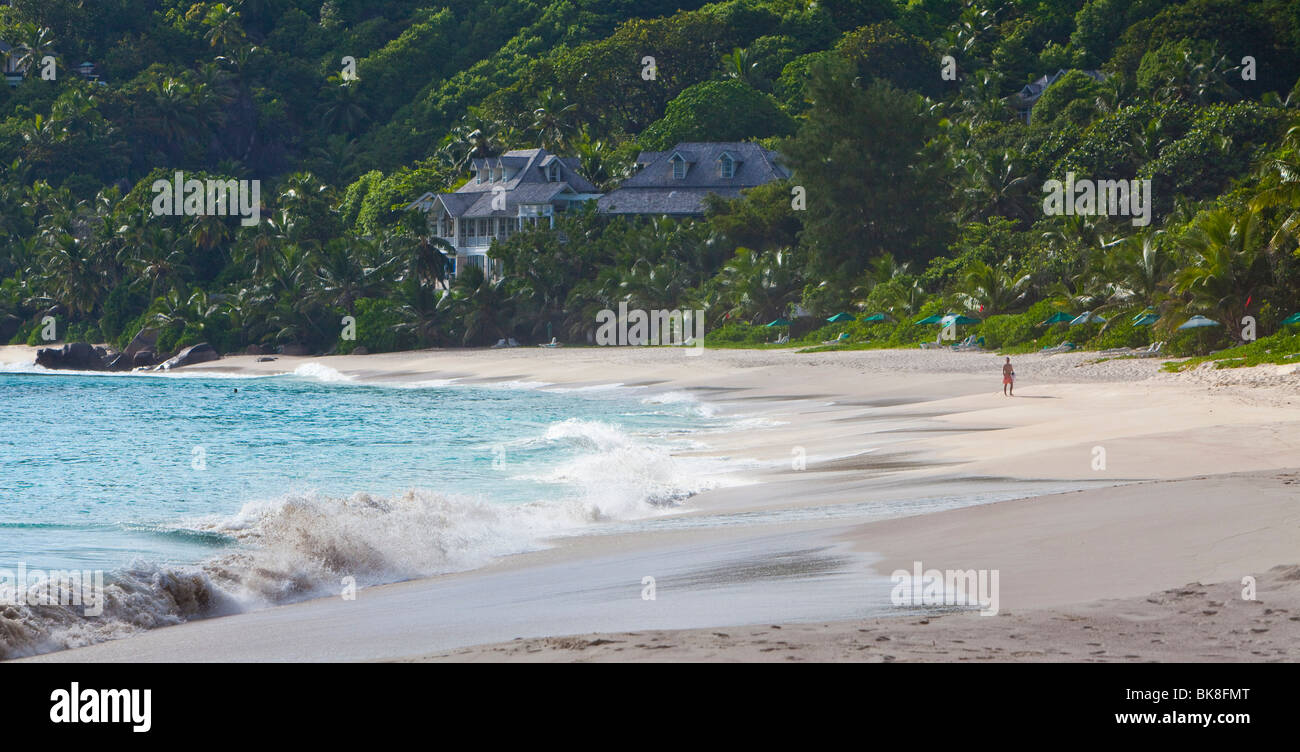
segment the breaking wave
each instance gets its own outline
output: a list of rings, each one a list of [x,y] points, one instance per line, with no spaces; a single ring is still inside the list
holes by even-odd
[[[83,607],[64,605],[13,605],[15,598],[0,599],[0,626],[0,658],[10,658],[91,644],[162,626],[318,597],[341,595],[348,586],[361,587],[478,568],[498,557],[543,548],[548,537],[575,534],[594,523],[666,514],[690,496],[713,485],[694,463],[673,457],[668,448],[628,434],[617,426],[597,421],[571,419],[550,425],[543,435],[519,442],[510,451],[528,452],[530,448],[565,449],[564,458],[541,469],[535,479],[569,487],[561,499],[509,505],[421,488],[387,496],[359,492],[347,497],[307,493],[249,502],[233,515],[192,520],[172,528],[153,530],[154,534],[197,538],[221,547],[220,552],[196,566],[168,567],[139,563],[107,576],[102,616],[87,616]]]
[[[292,372],[293,376],[301,378],[312,379],[325,383],[336,383],[352,381],[355,377],[346,375],[335,369],[316,362],[308,362],[300,365]]]

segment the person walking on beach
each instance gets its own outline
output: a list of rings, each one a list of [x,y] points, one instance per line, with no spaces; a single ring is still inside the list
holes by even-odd
[[[1010,358],[1007,357],[1002,368],[1003,376],[1004,396],[1014,396],[1014,380],[1015,376],[1013,368],[1010,362]]]

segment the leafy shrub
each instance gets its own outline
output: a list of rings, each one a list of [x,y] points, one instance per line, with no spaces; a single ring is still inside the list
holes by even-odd
[[[417,343],[415,334],[397,327],[404,321],[398,312],[398,306],[393,300],[364,298],[356,301],[356,341],[340,340],[338,344],[338,353],[350,353],[361,345],[373,353],[394,351],[414,348]]]
[[[707,332],[705,337],[706,345],[724,344],[739,345],[757,345],[772,341],[775,337],[773,333],[776,330],[744,323],[729,323]]]
[[[1020,314],[1007,314],[991,316],[984,320],[978,329],[978,334],[985,339],[985,347],[989,349],[1000,349],[1005,346],[1021,344],[1034,341],[1041,331],[1034,317],[1027,313]]]
[[[1133,325],[1133,318],[1140,312],[1135,309],[1114,313],[1106,325],[1093,337],[1085,345],[1090,349],[1100,350],[1124,347],[1135,348],[1148,346],[1151,342],[1152,334],[1151,327],[1138,327]]]
[[[663,118],[646,128],[639,141],[648,149],[665,150],[680,142],[709,141],[736,141],[791,134],[794,130],[793,120],[782,111],[774,98],[738,80],[708,81],[689,87],[669,103]]]

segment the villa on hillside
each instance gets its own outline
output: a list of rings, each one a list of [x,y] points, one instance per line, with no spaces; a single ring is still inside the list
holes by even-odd
[[[1055,74],[1045,75],[1026,85],[1018,92],[1009,98],[1011,104],[1026,123],[1030,121],[1032,109],[1042,94],[1069,71],[1060,68]],[[1104,81],[1106,77],[1100,70],[1082,70],[1082,72],[1097,81]]]
[[[491,279],[502,275],[501,263],[488,257],[488,250],[494,240],[504,239],[527,226],[543,223],[554,226],[554,214],[565,212],[575,204],[597,199],[600,195],[594,185],[578,173],[579,160],[555,156],[544,149],[511,150],[500,156],[472,160],[470,180],[452,193],[426,193],[406,208],[426,211],[432,234],[446,241],[456,249],[457,255],[453,262],[453,276],[470,266],[480,267]]]
[[[661,152],[642,152],[637,159],[637,172],[618,187],[598,200],[598,212],[614,215],[661,215],[694,216],[704,215],[704,199],[711,194],[732,198],[739,197],[741,190],[790,177],[790,171],[780,164],[778,154],[752,142],[689,142],[676,144],[672,149]]]
[[[707,195],[738,197],[743,190],[790,177],[791,172],[779,163],[779,155],[755,143],[739,142],[717,143],[682,143],[665,152],[642,152],[637,161],[637,172],[611,193],[602,195],[592,183],[578,173],[579,161],[574,158],[560,157],[542,149],[514,150],[497,157],[474,159],[471,164],[471,179],[450,193],[426,193],[406,207],[426,213],[431,234],[448,242],[457,252],[451,266],[453,277],[470,266],[480,267],[491,280],[503,275],[500,262],[490,257],[489,250],[494,240],[504,240],[525,227],[545,223],[553,228],[555,215],[567,211],[576,204],[596,200],[597,211],[607,215],[702,216]]]

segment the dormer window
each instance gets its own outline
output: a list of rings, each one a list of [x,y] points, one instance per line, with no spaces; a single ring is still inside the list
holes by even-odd
[[[487,176],[488,170],[486,166],[482,166],[476,169],[477,177],[477,182],[480,184],[486,182],[488,175]]]
[[[675,155],[669,160],[672,164],[673,178],[680,180],[686,178],[687,166],[686,160],[680,155]]]
[[[560,178],[560,169],[558,160],[553,162],[546,167],[546,174],[548,182],[559,182]]]
[[[503,180],[503,170],[501,166],[496,166],[498,167],[494,168],[492,181],[499,182]]]
[[[718,162],[719,177],[726,179],[734,178],[736,170],[736,163],[734,158],[728,153],[723,153]]]

